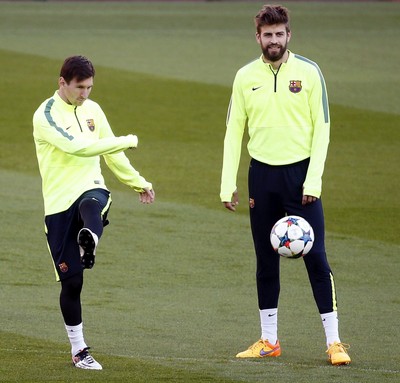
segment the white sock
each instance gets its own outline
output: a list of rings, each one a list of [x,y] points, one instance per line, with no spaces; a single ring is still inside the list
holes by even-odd
[[[338,318],[337,311],[334,311],[329,313],[323,314],[321,314],[321,317],[326,336],[327,348],[331,344],[335,342],[340,342],[338,327]]]
[[[273,345],[275,345],[277,341],[277,326],[278,308],[270,309],[258,310],[260,311],[261,333],[262,331],[261,338],[264,340],[266,340]]]
[[[80,325],[75,326],[71,326],[65,325],[66,331],[71,344],[71,350],[72,356],[74,356],[80,352],[82,350],[87,347],[87,346],[84,340],[83,333],[83,323],[78,324]]]

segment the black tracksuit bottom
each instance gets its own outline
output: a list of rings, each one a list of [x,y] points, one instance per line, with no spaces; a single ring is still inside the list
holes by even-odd
[[[336,311],[336,296],[333,275],[326,256],[324,237],[324,220],[322,203],[320,199],[308,205],[302,206],[303,187],[309,163],[309,159],[293,164],[280,166],[271,166],[253,159],[250,162],[248,182],[250,206],[250,221],[257,262],[256,275],[259,309],[266,309],[277,308],[280,290],[280,257],[273,249],[270,243],[269,234],[276,221],[286,215],[297,215],[306,219],[314,229],[315,241],[309,253],[303,257],[316,303],[320,314]]]

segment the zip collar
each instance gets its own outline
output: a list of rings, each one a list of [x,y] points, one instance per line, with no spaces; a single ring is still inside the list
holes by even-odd
[[[73,112],[76,110],[77,106],[75,106],[71,104],[66,103],[60,96],[58,93],[58,90],[54,93],[53,97],[57,103],[62,108],[66,111]]]
[[[278,68],[276,69],[269,63],[265,63],[263,59],[263,55],[260,56],[260,60],[265,68],[273,74],[274,78],[274,93],[278,92],[277,91],[278,74],[281,70],[285,70],[285,67],[290,64],[294,55],[288,50],[288,58],[286,62],[282,62]]]
[[[260,60],[264,66],[269,68],[270,71],[276,75],[277,75],[278,72],[282,70],[288,65],[292,62],[294,55],[290,50],[287,50],[288,54],[288,59],[284,62],[281,63],[278,69],[276,69],[269,63],[264,62],[263,55],[261,53]]]

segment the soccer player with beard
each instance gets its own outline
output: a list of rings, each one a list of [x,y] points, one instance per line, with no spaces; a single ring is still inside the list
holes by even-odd
[[[225,207],[231,211],[235,211],[239,201],[236,183],[244,131],[247,124],[249,136],[248,150],[251,157],[248,178],[250,222],[257,262],[256,278],[261,329],[261,338],[246,350],[237,354],[238,358],[276,357],[282,355],[278,335],[278,302],[280,290],[280,258],[273,249],[269,241],[269,233],[275,222],[286,214],[302,216],[312,225],[315,235],[315,242],[310,252],[303,258],[308,274],[316,304],[320,314],[326,337],[328,360],[333,365],[349,364],[351,360],[347,352],[348,345],[341,343],[338,327],[337,304],[333,274],[326,257],[324,238],[324,219],[321,199],[322,179],[329,141],[330,121],[328,99],[324,77],[316,63],[286,49],[291,37],[288,9],[278,5],[265,5],[255,17],[256,39],[262,51],[261,57],[246,65],[236,73],[227,118],[220,197]]]

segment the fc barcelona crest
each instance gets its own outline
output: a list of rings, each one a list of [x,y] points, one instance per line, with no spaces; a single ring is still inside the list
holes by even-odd
[[[90,131],[93,132],[95,130],[95,126],[94,121],[93,119],[88,119],[86,120],[87,124],[87,125]]]
[[[302,89],[302,85],[300,80],[291,80],[289,83],[289,90],[293,93],[299,93]]]
[[[60,264],[59,263],[59,268],[62,273],[66,273],[68,270],[68,265],[64,262]]]

